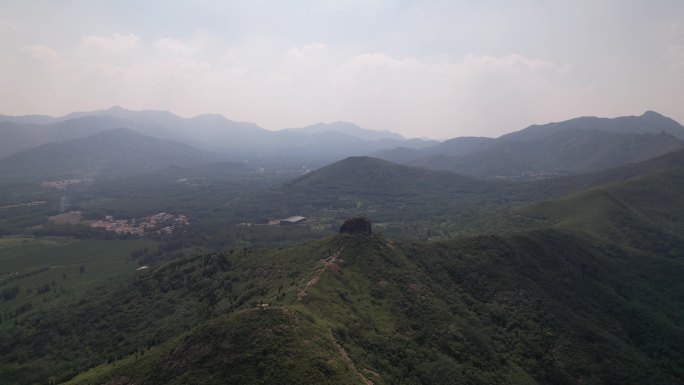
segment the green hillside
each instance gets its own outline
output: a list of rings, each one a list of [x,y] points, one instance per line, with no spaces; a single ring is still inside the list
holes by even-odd
[[[684,281],[684,240],[679,233],[684,203],[681,168],[676,161],[657,171],[521,209],[518,213],[538,222],[537,229],[501,236],[481,236],[434,243],[398,242],[381,236],[337,235],[280,250],[259,248],[232,250],[164,263],[126,283],[100,287],[84,299],[24,315],[0,328],[1,382],[24,384],[69,381],[73,384],[155,384],[174,383],[219,384],[313,383],[410,384],[647,384],[678,383],[684,379]]]
[[[285,217],[296,214],[308,217],[323,229],[339,226],[344,219],[356,215],[369,216],[379,223],[379,229],[388,236],[400,238],[441,240],[466,235],[504,232],[534,225],[535,217],[521,214],[513,209],[530,203],[559,198],[569,193],[609,183],[617,183],[646,174],[684,167],[684,151],[679,150],[650,160],[593,173],[526,182],[500,181],[483,181],[449,172],[402,165],[371,157],[351,157],[306,174],[290,182],[245,195],[226,203],[223,207],[228,216],[243,218],[249,221],[263,222],[271,218]]]
[[[636,163],[681,149],[684,145],[680,140],[671,135],[663,133],[653,134],[603,132],[599,130],[580,129],[574,130],[568,129],[533,140],[499,140],[480,151],[460,156],[435,155],[417,159],[409,163],[430,168],[450,170],[461,174],[484,178],[502,177],[535,178],[551,175],[578,174],[593,172],[632,163]]]
[[[631,245],[635,247],[645,247],[675,256],[684,256],[684,250],[678,246],[684,239],[681,229],[684,228],[684,167],[664,169],[663,170],[631,178],[623,182],[609,184],[574,193],[559,200],[539,203],[519,210],[520,214],[549,222],[556,228],[577,230],[625,245]]]
[[[327,191],[336,191],[350,194],[361,193],[370,195],[401,196],[419,193],[434,192],[478,193],[486,189],[492,184],[449,172],[422,169],[393,163],[380,159],[368,157],[350,157],[317,170],[285,185],[291,190],[304,189]]]
[[[495,138],[473,137],[460,137],[445,141],[439,144],[420,149],[399,148],[375,153],[377,157],[396,162],[439,170],[449,170],[461,174],[486,179],[497,178],[529,180],[594,172],[639,162],[666,154],[684,147],[684,126],[671,119],[650,110],[640,116],[628,116],[613,118],[582,117],[565,121],[533,126]]]
[[[0,256],[9,267],[3,279],[0,328],[0,384],[68,383],[73,384],[314,384],[667,384],[684,382],[684,240],[684,152],[679,151],[647,162],[580,177],[556,179],[540,192],[541,182],[522,184],[480,181],[451,173],[398,165],[371,158],[350,158],[249,198],[236,199],[222,209],[253,212],[250,203],[269,210],[277,206],[323,210],[346,208],[336,216],[362,211],[371,217],[407,219],[409,225],[441,218],[464,224],[471,218],[487,218],[497,226],[483,235],[436,242],[399,241],[382,235],[332,235],[290,247],[229,249],[211,253],[169,256],[148,269],[136,270],[133,254],[149,245],[144,241],[78,241],[70,239],[9,238]],[[467,211],[559,194],[583,186],[591,187],[555,200],[538,203],[492,217]],[[21,266],[39,272],[27,278],[13,275]],[[51,264],[72,263],[61,278]],[[60,247],[59,259],[54,259],[50,247]],[[106,274],[107,265],[118,272],[116,277]],[[84,274],[75,265],[86,262]]]
[[[218,384],[322,384],[365,384],[362,374],[358,372],[344,351],[327,328],[314,322],[310,315],[291,308],[273,308],[275,309],[239,311],[226,316],[220,316],[204,324],[160,347],[151,349],[119,362],[101,366],[74,379],[70,384],[88,384],[109,378],[116,383],[128,383],[143,380],[147,384],[182,384],[195,383]]]
[[[72,383],[163,383],[190,378],[195,383],[268,383],[276,378],[285,383],[308,383],[304,378],[323,383],[352,383],[356,371],[375,384],[481,383],[492,384],[576,383],[603,384],[672,383],[682,379],[683,340],[681,282],[663,282],[661,278],[681,276],[684,271],[682,261],[595,244],[594,240],[550,230],[503,238],[489,237],[434,244],[398,244],[380,237],[338,236],[273,254],[271,262],[259,251],[235,259],[250,263],[252,274],[258,274],[251,302],[205,323],[211,316],[192,311],[194,323],[176,314],[175,318],[192,331],[143,353],[144,346],[116,356],[123,359],[76,377]],[[169,299],[197,295],[198,289],[213,282],[214,289],[204,301],[217,301],[210,309],[219,310],[232,293],[246,293],[235,285],[230,290],[220,285],[232,274],[219,255],[152,272],[147,282],[163,282],[145,298],[132,298],[133,303],[166,303]],[[299,259],[300,270],[282,285],[286,267],[297,262],[296,251],[310,256]],[[118,332],[159,334],[174,327],[153,322],[154,332],[125,329]],[[320,249],[333,251],[325,258],[308,254]],[[204,278],[191,278],[202,265]],[[253,308],[261,303],[269,303],[268,311]],[[182,282],[201,284],[190,291]],[[335,345],[343,348],[350,361],[345,360]],[[109,346],[107,335],[100,337],[100,343]],[[261,366],[252,360],[253,355],[260,358]]]
[[[345,218],[358,215],[368,216],[381,223],[385,234],[401,238],[419,236],[425,238],[433,235],[443,236],[450,230],[458,231],[479,214],[493,207],[499,207],[514,197],[504,188],[505,184],[494,181],[483,181],[446,171],[439,171],[396,164],[375,158],[365,157],[351,157],[306,174],[292,181],[244,196],[227,203],[225,208],[235,216],[258,222],[295,215],[302,215],[310,218],[313,223],[326,230],[338,227]]]

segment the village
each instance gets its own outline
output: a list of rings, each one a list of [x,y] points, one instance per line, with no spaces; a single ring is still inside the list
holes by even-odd
[[[66,213],[57,215],[49,218],[51,222],[58,224],[85,224],[93,228],[100,228],[120,234],[133,234],[142,236],[150,233],[171,234],[176,230],[178,226],[184,226],[190,224],[185,214],[174,215],[169,213],[162,212],[141,218],[131,219],[116,219],[110,215],[105,216],[105,218],[100,220],[83,220],[81,211],[73,211]]]
[[[131,220],[115,219],[111,216],[106,216],[104,220],[99,220],[91,223],[90,226],[94,228],[103,228],[106,230],[121,234],[124,233],[143,235],[150,232],[169,234],[173,233],[178,225],[189,225],[186,215],[180,214],[175,216],[171,214],[162,212],[144,218]]]
[[[1,206],[0,205],[0,209],[10,208],[23,207],[30,207],[43,205],[47,203],[47,201],[32,201],[32,202],[16,204]]]
[[[82,179],[64,179],[66,180],[49,181],[45,181],[41,182],[41,186],[45,188],[53,188],[59,190],[66,190],[68,186],[82,183]]]

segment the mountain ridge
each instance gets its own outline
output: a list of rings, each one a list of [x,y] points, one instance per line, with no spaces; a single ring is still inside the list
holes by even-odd
[[[146,135],[168,140],[179,141],[204,150],[230,155],[234,161],[247,160],[270,163],[293,163],[319,165],[353,155],[361,155],[381,149],[401,145],[417,148],[426,146],[434,142],[415,139],[408,140],[397,134],[366,129],[349,123],[339,122],[321,126],[317,125],[305,127],[301,129],[287,129],[275,131],[266,130],[253,123],[237,122],[218,114],[204,114],[189,118],[179,117],[167,111],[132,111],[117,106],[104,110],[81,112],[75,112],[61,117],[48,119],[47,124],[34,124],[33,128],[34,136],[43,136],[41,140],[30,140],[21,136],[22,131],[14,129],[13,135],[6,138],[5,142],[6,152],[0,145],[0,158],[29,147],[63,139],[70,139],[56,137],[66,126],[90,119],[93,131],[112,128],[112,124],[98,125],[96,119],[106,119],[117,121],[115,127],[127,127]],[[0,117],[0,121],[5,120],[11,123],[0,122],[0,136],[3,135],[2,126],[29,122],[38,123],[46,123],[46,118],[34,119],[30,117]]]
[[[308,133],[318,133],[335,131],[345,133],[367,141],[386,139],[405,140],[404,136],[386,130],[382,131],[366,129],[359,126],[353,123],[342,121],[335,121],[337,122],[325,123],[321,122],[299,128],[294,128],[289,130],[298,131]]]
[[[640,116],[609,118],[583,117],[557,123],[530,126],[522,130],[503,135],[496,139],[480,137],[455,138],[434,146],[416,150],[399,149],[376,152],[375,156],[411,165],[454,171],[463,174],[483,178],[507,178],[530,179],[570,174],[588,173],[656,157],[681,148],[684,144],[680,138],[684,138],[684,126],[657,113],[649,111]]]
[[[556,122],[540,125],[532,125],[524,129],[500,136],[500,139],[511,140],[530,140],[539,138],[559,131],[570,130],[582,130],[588,127],[602,131],[609,132],[629,132],[657,134],[664,131],[673,135],[681,140],[684,140],[684,127],[672,119],[653,111],[646,111],[642,115],[636,116],[622,116],[614,118],[605,118],[590,116],[576,118],[560,122]]]
[[[88,136],[57,142],[48,143],[19,152],[0,160],[0,171],[7,175],[37,174],[53,177],[62,176],[79,177],[106,174],[110,171],[116,173],[132,171],[137,173],[159,169],[175,164],[189,165],[216,160],[215,156],[185,144],[156,138],[141,134],[131,129],[119,127],[98,132]]]

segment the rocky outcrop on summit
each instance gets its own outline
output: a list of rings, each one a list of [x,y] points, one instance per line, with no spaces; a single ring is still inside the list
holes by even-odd
[[[340,234],[351,234],[372,235],[372,231],[371,222],[367,218],[363,217],[355,217],[346,220],[340,228]]]

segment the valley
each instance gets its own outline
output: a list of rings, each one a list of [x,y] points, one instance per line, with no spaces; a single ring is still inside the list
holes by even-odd
[[[120,384],[251,383],[408,384],[471,383],[494,384],[575,384],[676,383],[684,378],[684,320],[681,278],[684,274],[684,153],[678,140],[679,128],[655,113],[613,120],[584,121],[582,128],[534,126],[516,133],[539,149],[533,152],[507,135],[497,139],[456,139],[436,144],[425,141],[412,150],[400,149],[403,137],[360,130],[354,140],[374,142],[335,154],[282,157],[288,147],[263,149],[253,157],[150,136],[144,119],[163,117],[182,127],[184,119],[165,114],[116,109],[104,122],[121,114],[137,124],[62,141],[43,143],[0,159],[0,292],[0,384]],[[491,159],[476,163],[492,172],[457,170],[434,163],[433,147],[450,148],[450,159]],[[585,155],[598,149],[569,143],[606,136],[612,144],[594,158]],[[272,135],[325,136],[330,127],[321,125]],[[389,135],[384,154],[404,154],[399,163],[377,158],[378,135]],[[560,131],[567,149],[552,162],[549,155],[557,152],[557,133],[537,138],[544,130]],[[527,155],[530,163],[492,159],[491,153]],[[243,136],[252,129],[240,125]]]
[[[684,385],[684,67],[684,1],[320,1],[31,1],[2,1],[0,16],[0,385]]]

